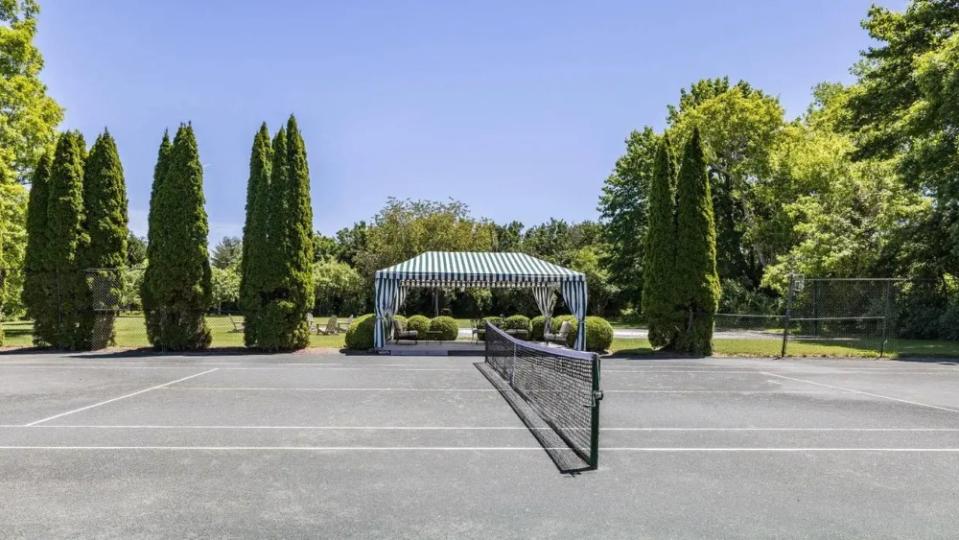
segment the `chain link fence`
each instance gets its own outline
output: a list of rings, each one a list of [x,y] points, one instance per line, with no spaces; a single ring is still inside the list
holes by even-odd
[[[880,357],[886,355],[896,340],[953,339],[948,330],[951,325],[945,320],[949,315],[949,295],[943,282],[935,280],[917,280],[889,278],[806,278],[800,275],[791,275],[786,293],[763,305],[764,310],[751,312],[720,312],[716,318],[717,334],[729,338],[778,340],[780,356],[789,356],[791,344],[836,345],[876,351]]]
[[[89,304],[93,314],[93,321],[91,342],[93,350],[115,345],[115,327],[116,319],[120,316],[124,303],[124,273],[122,269],[97,268],[83,270],[84,279],[89,296]]]

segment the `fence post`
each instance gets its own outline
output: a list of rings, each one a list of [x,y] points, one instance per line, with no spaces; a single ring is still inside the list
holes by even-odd
[[[891,281],[887,280],[885,283],[883,308],[882,331],[882,336],[879,354],[880,358],[884,357],[884,352],[886,347],[888,336],[888,322],[890,311]]]
[[[786,356],[792,304],[795,285],[795,275],[791,273],[789,276],[789,282],[785,309],[783,335],[780,358],[784,358]]]

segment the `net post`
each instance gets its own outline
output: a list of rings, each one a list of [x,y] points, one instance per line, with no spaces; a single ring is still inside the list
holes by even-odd
[[[591,426],[590,457],[589,464],[592,469],[598,468],[599,442],[600,400],[601,402],[603,395],[600,389],[600,360],[599,355],[594,353],[592,360],[592,385],[591,408]]]

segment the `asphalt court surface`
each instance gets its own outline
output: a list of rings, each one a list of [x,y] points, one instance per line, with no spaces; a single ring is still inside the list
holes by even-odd
[[[160,356],[9,354],[0,356],[0,519],[3,537],[483,537],[954,537],[959,524],[959,366],[954,363],[861,360],[677,359],[603,359],[600,469],[576,475],[562,475],[510,407],[473,364],[477,358],[362,357],[333,354]]]

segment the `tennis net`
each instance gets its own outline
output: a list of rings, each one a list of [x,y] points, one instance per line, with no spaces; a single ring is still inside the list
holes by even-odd
[[[600,387],[600,362],[597,354],[543,346],[517,339],[488,322],[485,337],[485,361],[522,399],[537,416],[556,433],[563,442],[592,469],[596,469],[598,462],[599,402],[602,398]],[[548,452],[554,448],[543,440],[541,433],[524,418],[533,433]]]

